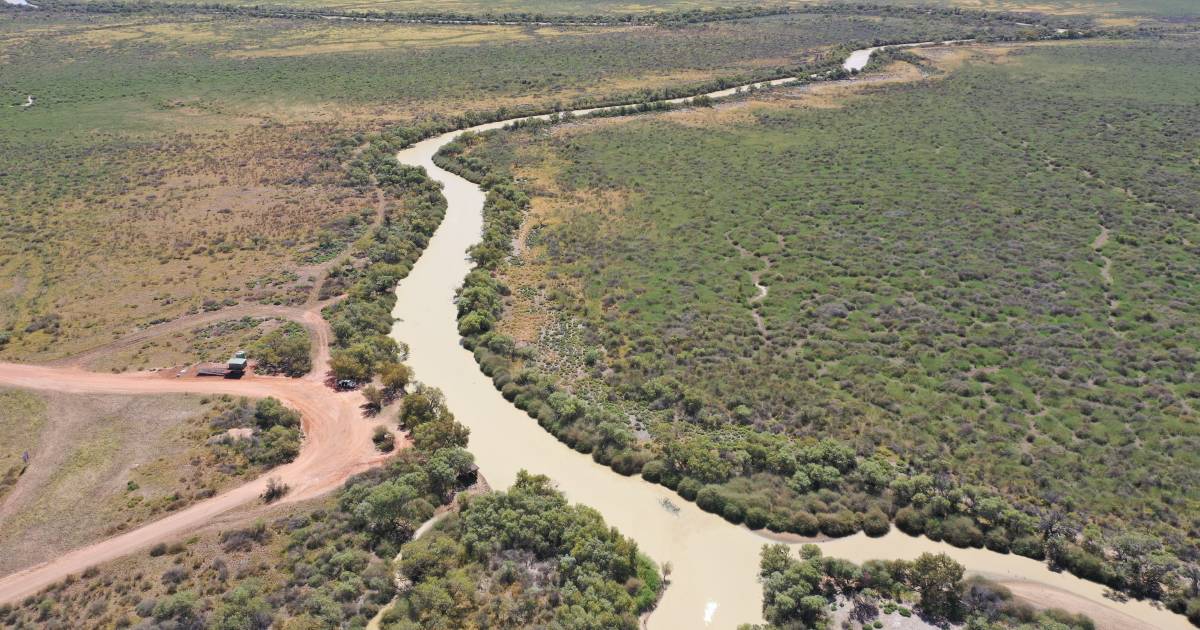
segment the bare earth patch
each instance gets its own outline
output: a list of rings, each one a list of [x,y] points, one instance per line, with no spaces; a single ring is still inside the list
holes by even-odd
[[[203,470],[197,430],[203,433],[203,418],[206,406],[198,395],[139,396],[38,393],[10,390],[2,395],[38,399],[41,415],[0,417],[0,431],[10,434],[15,423],[32,428],[29,466],[0,505],[0,572],[7,573],[54,557],[62,552],[122,530],[188,501],[193,495],[204,493],[203,481],[214,482],[213,492],[224,485]]]

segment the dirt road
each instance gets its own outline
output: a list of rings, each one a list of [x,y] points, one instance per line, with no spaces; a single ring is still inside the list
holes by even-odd
[[[339,487],[349,476],[379,464],[389,456],[376,452],[370,437],[378,421],[364,418],[361,405],[365,402],[359,392],[336,392],[320,383],[323,370],[303,379],[249,375],[239,380],[205,377],[175,377],[173,372],[114,374],[88,372],[81,369],[0,363],[0,385],[30,389],[77,393],[156,394],[169,393],[226,394],[256,398],[272,396],[301,413],[305,438],[297,460],[275,469],[256,480],[121,535],[75,550],[47,563],[0,578],[0,602],[14,602],[74,573],[203,526],[216,516],[235,507],[256,500],[266,487],[267,479],[274,476],[290,486],[290,491],[282,501],[291,502],[312,498]]]
[[[88,368],[101,358],[139,346],[149,341],[219,321],[239,319],[243,317],[271,317],[289,320],[301,325],[309,332],[313,362],[313,369],[309,376],[326,374],[328,364],[331,329],[321,315],[321,310],[339,299],[333,299],[312,303],[302,307],[250,304],[185,316],[131,333],[113,341],[65,358],[52,361],[48,365],[60,367]]]

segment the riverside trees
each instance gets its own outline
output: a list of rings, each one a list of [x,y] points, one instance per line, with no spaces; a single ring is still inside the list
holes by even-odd
[[[693,114],[686,125],[651,115],[621,125],[573,126],[548,135],[537,129],[462,138],[439,161],[489,188],[486,235],[460,297],[460,332],[497,389],[566,443],[623,473],[640,473],[734,522],[805,534],[885,531],[888,519],[909,534],[1037,558],[1131,593],[1161,593],[1181,613],[1192,599],[1173,584],[1177,557],[1195,554],[1189,519],[1197,500],[1194,473],[1200,441],[1194,422],[1192,354],[1178,345],[1195,327],[1195,259],[1172,231],[1194,232],[1194,221],[1170,210],[1200,199],[1196,177],[1170,174],[1138,145],[1188,151],[1176,128],[1197,128],[1191,98],[1198,47],[1139,43],[1126,48],[1092,45],[1024,53],[1019,64],[971,67],[934,84],[882,88],[850,110],[798,110],[767,103],[746,108],[747,117],[722,119],[719,134]],[[1068,74],[1063,63],[1117,74],[1154,92],[1134,106],[1096,84],[1071,78],[1071,88],[1043,85],[1031,77]],[[542,203],[513,267],[511,217],[536,190]],[[540,331],[517,341],[508,309],[542,315]],[[1118,118],[1125,133],[1086,134],[1090,122]],[[1119,540],[1132,529],[1160,541],[1162,549]],[[1122,271],[1107,281],[1097,247]],[[755,303],[754,271],[771,292]],[[635,434],[631,440],[611,428],[614,421]],[[1096,246],[1101,228],[1118,236]],[[1134,560],[1118,561],[1123,546]]]
[[[458,514],[450,516],[425,537],[404,546],[399,572],[408,582],[393,609],[384,614],[383,627],[396,630],[422,628],[565,627],[586,629],[637,628],[637,616],[650,608],[657,599],[663,581],[656,565],[638,551],[636,544],[605,525],[599,514],[588,507],[569,505],[547,477],[521,472],[510,490],[471,497],[462,503]]]
[[[1033,622],[1037,625],[1092,630],[1093,624],[1086,617],[1053,610],[1038,611],[1013,601],[1011,593],[1003,587],[977,577],[964,581],[962,566],[945,554],[923,554],[913,561],[869,561],[860,566],[841,559],[823,557],[817,545],[805,545],[796,559],[786,545],[764,545],[761,553],[759,578],[764,588],[763,612],[769,628],[801,628],[820,627],[829,620],[830,612],[847,605],[850,610],[850,617],[866,628],[876,621],[881,613],[909,616],[912,604],[922,616],[935,622],[952,622],[975,628],[1010,628]]]

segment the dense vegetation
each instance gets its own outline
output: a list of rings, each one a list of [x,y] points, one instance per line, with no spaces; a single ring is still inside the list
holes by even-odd
[[[436,391],[420,388],[405,399],[401,420],[414,436],[414,444],[381,467],[351,478],[333,499],[312,506],[276,512],[274,517],[176,543],[155,545],[145,554],[90,569],[16,605],[0,607],[0,623],[13,628],[69,628],[86,618],[90,627],[126,627],[167,628],[362,628],[397,592],[391,560],[421,525],[476,479],[472,456],[464,449],[467,432],[444,407]],[[431,537],[403,547],[402,574],[407,580],[396,608],[386,618],[390,627],[413,627],[402,618],[422,619],[422,627],[488,627],[488,621],[552,621],[580,628],[636,627],[636,615],[654,605],[663,580],[656,567],[627,539],[607,526],[593,509],[569,505],[545,478],[524,476],[509,494],[489,493],[462,499],[459,515],[450,517]],[[289,412],[267,399],[254,408],[253,417],[259,423],[287,424]]]
[[[301,326],[293,322],[289,322],[265,334],[250,347],[249,356],[255,360],[255,369],[256,373],[275,374],[283,374],[288,376],[297,377],[308,373],[312,368],[311,342],[307,331]]]
[[[860,567],[842,559],[824,558],[816,545],[803,546],[799,558],[792,557],[786,545],[763,546],[759,577],[764,587],[763,613],[769,628],[807,628],[837,625],[844,628],[879,628],[885,625],[880,616],[911,617],[914,608],[921,617],[929,622],[962,624],[974,630],[998,630],[1002,628],[1026,627],[1090,630],[1095,627],[1089,618],[1055,609],[1038,610],[1014,600],[1007,589],[982,578],[963,579],[964,568],[946,554],[923,554],[913,561],[868,561]]]
[[[91,627],[127,627],[142,617],[146,628],[266,628],[283,623],[296,628],[361,628],[395,593],[390,558],[416,527],[455,492],[458,474],[472,461],[468,453],[455,449],[434,453],[406,449],[384,467],[355,477],[326,505],[243,527],[225,529],[215,541],[208,538],[150,548],[148,561],[143,557],[129,567],[99,567],[24,601],[20,606],[0,608],[3,621],[10,627],[69,628],[85,617]]]
[[[216,435],[212,441],[215,448],[223,451],[224,465],[228,470],[243,470],[249,464],[258,472],[292,461],[298,455],[302,438],[301,417],[299,413],[283,406],[277,399],[268,398],[257,401],[252,407],[246,399],[241,399],[213,417],[209,424]],[[235,437],[229,434],[230,429],[250,429],[250,435],[243,437]]]
[[[390,559],[423,521],[429,519],[437,506],[446,505],[472,476],[472,457],[458,445],[441,445],[445,440],[433,439],[401,452],[384,466],[351,478],[330,502],[284,515],[269,523],[262,522],[223,531],[218,538],[157,545],[149,550],[150,559],[129,567],[93,569],[15,607],[0,609],[4,623],[12,627],[70,627],[85,614],[94,627],[128,627],[140,616],[148,627],[266,628],[287,621],[287,627],[362,627],[395,593]],[[299,417],[270,398],[237,415],[250,417],[258,425],[289,426]],[[456,435],[463,430],[450,416],[446,427]]]
[[[638,552],[635,544],[605,524],[599,513],[587,507],[569,505],[548,478],[522,473],[507,493],[488,493],[462,502],[458,513],[441,522],[428,536],[404,546],[398,571],[407,584],[396,605],[383,616],[383,627],[396,630],[479,628],[547,627],[589,629],[637,629],[637,617],[657,601],[662,578],[653,562]]]
[[[403,199],[403,212],[385,214],[380,225],[356,244],[355,257],[332,271],[326,281],[337,286],[337,290],[323,287],[322,291],[337,294],[344,285],[346,297],[324,311],[334,334],[331,368],[337,378],[361,382],[370,381],[376,374],[396,370],[403,353],[401,347],[388,336],[393,323],[391,312],[396,300],[394,291],[396,284],[407,275],[444,216],[446,201],[440,193],[440,186],[426,176],[424,170],[398,164],[393,154],[381,152],[378,147],[371,146],[366,158],[372,180],[385,191]]]
[[[822,4],[723,6],[709,8],[697,7],[680,10],[586,14],[581,12],[485,11],[464,12],[441,8],[422,11],[402,11],[363,9],[347,10],[327,6],[315,8],[208,3],[105,0],[58,1],[51,5],[53,9],[97,13],[132,14],[207,13],[268,18],[319,19],[331,17],[350,18],[374,22],[501,25],[528,24],[536,26],[559,25],[615,26],[630,25],[682,25],[803,14],[846,15],[931,15],[958,20],[985,20],[995,23],[1013,23],[1020,25],[1043,20],[1061,26],[1088,23],[1087,17],[955,8],[922,7],[917,9],[891,4],[861,3],[850,5],[840,3]]]
[[[820,111],[760,106],[718,118],[721,128],[656,119],[548,133],[537,131],[466,139],[441,158],[489,188],[484,240],[472,253],[482,269],[469,275],[460,298],[460,331],[503,393],[567,443],[624,473],[639,472],[735,522],[812,535],[886,532],[890,519],[907,532],[1039,558],[1138,595],[1164,596],[1181,612],[1196,595],[1187,575],[1196,559],[1198,433],[1194,423],[1195,264],[1197,176],[1194,93],[1198,47],[1188,41],[1033,49],[1006,66],[973,65],[937,83],[883,88],[851,109]],[[532,194],[541,193],[551,208],[518,232]],[[1092,79],[1100,73],[1138,88],[1118,95]],[[507,265],[515,234],[523,247],[517,267]]]

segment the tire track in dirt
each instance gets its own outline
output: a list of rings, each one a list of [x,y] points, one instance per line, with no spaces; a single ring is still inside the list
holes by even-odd
[[[0,385],[35,390],[75,393],[136,394],[184,393],[223,394],[256,398],[274,397],[301,413],[304,438],[299,456],[292,462],[272,470],[253,481],[125,533],[70,552],[48,562],[0,578],[0,602],[12,602],[32,594],[53,583],[96,564],[111,560],[207,525],[220,514],[258,499],[270,478],[277,478],[291,488],[281,503],[297,502],[316,497],[337,488],[350,476],[382,463],[392,454],[379,454],[370,437],[377,422],[363,416],[364,400],[360,392],[337,392],[318,382],[323,374],[313,371],[313,378],[295,379],[250,375],[238,380],[208,377],[173,376],[173,372],[113,374],[88,372],[78,368],[40,366],[0,363]],[[395,436],[402,448],[409,444],[405,435]]]

